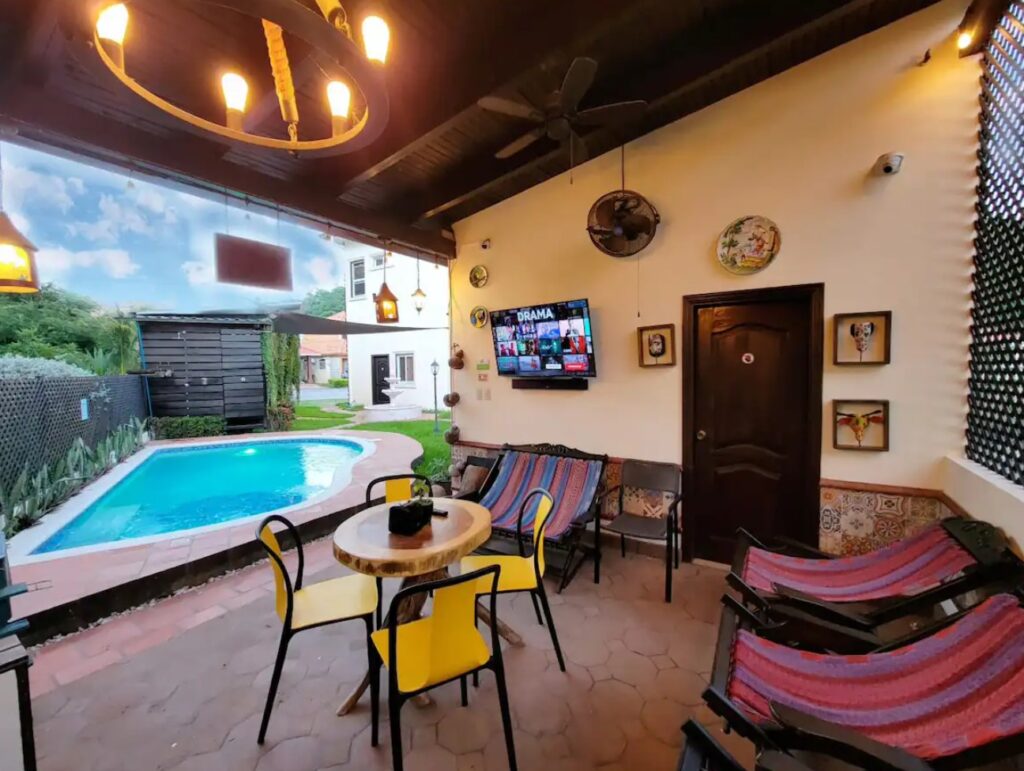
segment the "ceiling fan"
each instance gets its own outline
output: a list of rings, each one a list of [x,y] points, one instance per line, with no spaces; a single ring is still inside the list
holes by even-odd
[[[639,100],[614,103],[582,110],[577,109],[593,82],[598,65],[594,58],[576,57],[567,71],[560,89],[549,96],[542,108],[525,102],[494,96],[486,96],[477,101],[482,109],[532,122],[538,125],[496,152],[495,157],[501,160],[513,156],[544,136],[568,146],[575,161],[585,159],[585,147],[579,136],[578,129],[589,127],[607,127],[628,122],[639,117],[647,109],[647,102]]]

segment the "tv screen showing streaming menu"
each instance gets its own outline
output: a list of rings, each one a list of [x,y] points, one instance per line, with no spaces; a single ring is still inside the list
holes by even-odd
[[[589,306],[586,298],[491,312],[490,317],[498,374],[519,377],[596,377],[596,369]]]

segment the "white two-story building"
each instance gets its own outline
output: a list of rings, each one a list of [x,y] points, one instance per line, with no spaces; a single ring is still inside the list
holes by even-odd
[[[399,378],[395,388],[405,391],[398,399],[398,403],[433,408],[434,386],[430,363],[436,361],[440,367],[437,382],[439,407],[449,381],[448,365],[449,351],[449,282],[448,267],[389,252],[385,271],[385,252],[355,255],[348,261],[347,282],[347,319],[352,322],[376,324],[373,295],[378,293],[386,275],[388,287],[398,300],[399,317],[398,326],[424,327],[417,331],[351,335],[348,339],[350,401],[367,406],[389,402],[382,390],[388,387],[385,378],[392,376]],[[412,296],[417,288],[417,263],[419,263],[419,286],[426,295],[422,311],[417,313]]]

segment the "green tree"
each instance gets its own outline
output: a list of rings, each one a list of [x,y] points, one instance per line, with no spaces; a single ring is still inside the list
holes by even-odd
[[[123,315],[111,315],[92,300],[47,284],[35,294],[0,294],[0,355],[8,354],[62,360],[89,370],[102,361],[104,367],[109,367],[108,352],[113,361],[112,369],[118,373],[136,366],[138,357],[135,324]]]
[[[316,289],[309,293],[302,302],[301,309],[303,313],[326,318],[346,309],[346,296],[344,286],[339,286],[333,289]]]

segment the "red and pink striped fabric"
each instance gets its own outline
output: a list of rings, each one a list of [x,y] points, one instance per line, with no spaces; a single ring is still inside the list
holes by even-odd
[[[925,759],[944,757],[1024,731],[1024,609],[1013,595],[995,595],[954,624],[920,642],[889,652],[857,656],[824,655],[797,650],[762,639],[747,631],[739,631],[733,645],[728,695],[756,724],[772,724],[769,702],[775,701],[854,730]]]
[[[813,559],[788,556],[750,546],[741,578],[757,590],[771,593],[774,585],[786,586],[822,600],[837,602],[854,602],[915,595],[944,582],[975,563],[974,558],[940,525],[932,525],[916,535],[865,555],[832,559]]]
[[[549,491],[554,501],[554,509],[545,533],[546,538],[557,539],[576,521],[586,516],[595,499],[602,469],[602,462],[510,451],[504,457],[494,482],[479,503],[491,511],[493,527],[514,531],[522,502],[529,490],[539,486]],[[524,514],[522,533],[532,534],[537,499]]]

